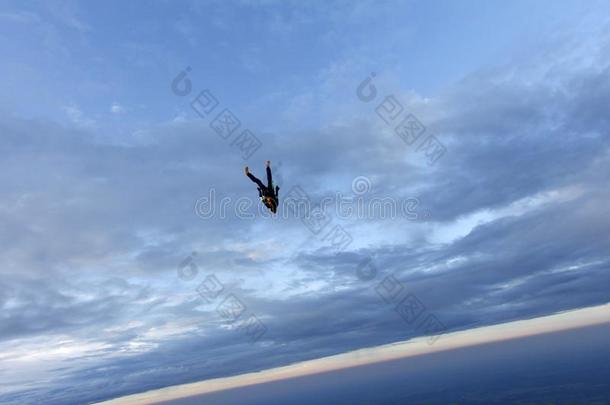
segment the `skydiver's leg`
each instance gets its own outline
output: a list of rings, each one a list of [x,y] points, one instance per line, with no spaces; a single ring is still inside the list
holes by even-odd
[[[272,180],[272,175],[269,161],[267,161],[266,172],[267,175],[268,189],[273,191],[274,190]]]
[[[259,188],[264,189],[265,187],[261,180],[256,177],[249,172],[246,173],[246,174],[250,179],[252,181],[257,184]]]

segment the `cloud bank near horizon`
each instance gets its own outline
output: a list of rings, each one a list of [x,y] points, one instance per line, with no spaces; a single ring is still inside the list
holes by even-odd
[[[130,405],[159,403],[237,388],[334,371],[338,370],[411,357],[504,341],[583,328],[610,323],[610,308],[606,305],[559,313],[554,315],[455,332],[444,335],[441,343],[437,345],[429,345],[424,338],[417,338],[404,342],[398,342],[378,347],[362,349],[350,352],[318,359],[305,361],[287,366],[253,373],[222,378],[152,391],[103,402],[99,405]]]

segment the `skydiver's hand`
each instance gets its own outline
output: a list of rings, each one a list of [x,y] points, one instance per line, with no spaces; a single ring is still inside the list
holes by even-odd
[[[249,174],[249,170],[248,166],[245,166],[244,168],[244,172],[246,176]]]
[[[271,163],[270,160],[267,160],[266,162],[266,166],[269,167],[270,167]]]

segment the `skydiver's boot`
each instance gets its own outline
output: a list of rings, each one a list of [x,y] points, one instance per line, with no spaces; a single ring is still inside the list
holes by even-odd
[[[245,166],[244,168],[244,172],[247,177],[249,174],[249,170],[248,166]]]

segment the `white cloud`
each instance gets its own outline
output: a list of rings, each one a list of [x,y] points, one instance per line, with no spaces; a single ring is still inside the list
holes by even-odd
[[[76,105],[72,104],[70,105],[62,107],[64,111],[71,122],[79,126],[86,127],[93,127],[96,123],[94,119],[89,118],[85,116],[81,109]]]
[[[120,114],[125,112],[126,111],[124,107],[120,104],[118,102],[114,102],[111,104],[110,111],[111,113],[116,114]]]

